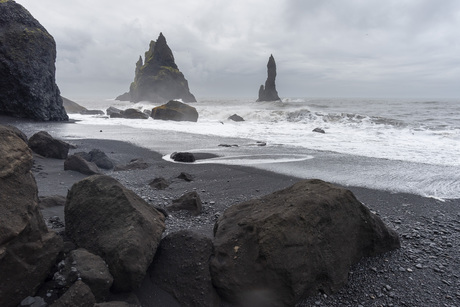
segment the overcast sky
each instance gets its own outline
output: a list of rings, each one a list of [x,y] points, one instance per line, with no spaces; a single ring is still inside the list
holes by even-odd
[[[63,95],[71,99],[92,98],[112,98],[127,91],[134,77],[135,62],[148,48],[150,40],[156,40],[160,32],[164,34],[179,67],[188,81],[191,92],[198,98],[213,97],[257,97],[259,87],[266,79],[266,64],[271,53],[277,64],[277,89],[280,97],[406,97],[429,98],[460,97],[460,1],[454,0],[252,0],[134,0],[130,1],[108,0],[16,0],[32,13],[57,41],[57,82]]]

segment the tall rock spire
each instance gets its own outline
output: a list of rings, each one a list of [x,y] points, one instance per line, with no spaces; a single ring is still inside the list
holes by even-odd
[[[174,99],[181,99],[186,102],[196,102],[194,95],[190,93],[188,83],[183,74],[179,70],[175,62],[173,54],[166,41],[165,38],[161,32],[157,41],[150,41],[149,49],[145,54],[144,63],[141,56],[136,64],[135,77],[130,87],[130,91],[115,98],[118,100],[128,100],[134,102],[138,102],[144,100],[161,103]]]
[[[256,101],[275,101],[280,100],[280,99],[277,92],[275,84],[276,72],[276,64],[273,56],[272,54],[269,58],[267,65],[267,72],[268,76],[265,85],[261,85],[259,89],[259,97]]]

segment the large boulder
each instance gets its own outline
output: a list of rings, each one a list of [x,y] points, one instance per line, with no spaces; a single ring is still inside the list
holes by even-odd
[[[84,159],[89,162],[93,162],[98,167],[104,169],[111,169],[114,167],[114,163],[112,161],[104,152],[99,149],[92,149],[89,153],[83,152],[79,152],[74,154],[80,156]]]
[[[260,85],[258,97],[257,101],[275,101],[280,100],[280,99],[277,92],[275,83],[276,75],[276,64],[273,55],[271,55],[267,64],[267,79],[265,83],[265,87],[264,85]]]
[[[29,140],[29,147],[36,153],[48,158],[63,159],[67,158],[70,145],[60,140],[53,138],[48,132],[44,131],[40,131],[33,135]]]
[[[33,296],[37,289],[47,276],[55,261],[63,245],[62,239],[53,232],[49,232],[46,226],[42,215],[38,207],[38,191],[36,183],[31,171],[33,163],[32,154],[26,143],[15,134],[12,130],[0,125],[0,257],[0,306],[17,306],[26,296]]]
[[[113,286],[113,291],[131,291],[140,285],[152,260],[164,229],[164,215],[160,213],[132,191],[127,189],[113,178],[102,175],[94,175],[74,184],[68,193],[65,208],[65,215],[66,235],[80,247],[84,248],[93,253],[100,256],[105,260],[114,279]]]
[[[46,30],[25,8],[13,1],[0,1],[0,114],[17,117],[28,118],[44,121],[64,121],[68,119],[58,87],[55,81],[56,44],[53,38]]]
[[[145,54],[145,64],[140,56],[136,64],[135,75],[134,81],[130,84],[130,91],[115,98],[118,100],[129,100],[133,102],[138,102],[144,100],[160,103],[163,103],[172,99],[181,99],[187,102],[196,102],[194,95],[190,93],[188,82],[178,68],[175,62],[173,54],[166,41],[166,40],[161,32],[157,41],[151,41],[149,49]]]
[[[167,235],[161,242],[149,271],[150,279],[160,287],[171,294],[177,299],[181,306],[219,306],[219,298],[212,284],[209,268],[209,260],[212,253],[212,240],[206,236],[198,234],[189,230],[183,230]]]
[[[336,291],[346,283],[350,267],[359,261],[362,257],[371,256],[398,248],[400,244],[397,234],[386,227],[381,220],[356,199],[350,191],[319,180],[305,180],[285,189],[263,197],[235,205],[226,210],[216,223],[214,229],[214,252],[211,262],[211,272],[214,284],[222,296],[230,301],[249,300],[253,299],[262,293],[262,297],[270,301],[270,306],[293,306],[302,296],[317,294],[319,290],[328,294]]]
[[[92,175],[100,173],[100,172],[96,164],[92,162],[89,162],[82,157],[78,155],[70,155],[64,162],[64,170],[70,170],[79,172],[86,175]]]
[[[186,121],[197,122],[198,118],[198,113],[196,108],[190,106],[177,100],[172,100],[167,103],[163,105],[156,107],[152,109],[151,117],[154,119],[164,120],[181,121]]]

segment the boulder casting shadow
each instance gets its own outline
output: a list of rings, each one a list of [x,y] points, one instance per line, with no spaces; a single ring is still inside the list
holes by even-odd
[[[305,180],[285,189],[258,199],[251,200],[230,207],[219,218],[214,227],[214,251],[211,261],[211,271],[213,282],[221,296],[227,300],[238,303],[259,298],[270,301],[269,306],[292,306],[306,295],[313,295],[321,291],[329,294],[336,291],[346,284],[350,267],[358,262],[362,257],[371,256],[398,248],[400,244],[397,234],[385,226],[381,220],[358,201],[350,191],[319,180]]]

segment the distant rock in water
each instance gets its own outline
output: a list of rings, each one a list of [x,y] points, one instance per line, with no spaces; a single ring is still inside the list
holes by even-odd
[[[88,110],[84,107],[71,100],[64,97],[62,97],[63,103],[63,105],[68,115],[69,114],[78,114],[82,112],[86,111]]]
[[[59,89],[55,81],[56,44],[53,38],[46,30],[25,8],[13,1],[2,0],[0,6],[0,114],[43,121],[64,121],[68,120]]]
[[[151,115],[152,119],[161,120],[186,121],[197,122],[199,115],[196,108],[190,106],[179,101],[172,100],[167,103],[163,105],[156,107],[152,109]]]
[[[280,99],[277,92],[275,84],[276,74],[276,64],[273,55],[271,55],[267,64],[267,68],[268,76],[265,85],[261,85],[259,89],[259,97],[256,101],[275,101],[280,100]]]
[[[245,121],[244,118],[243,118],[240,116],[236,114],[234,114],[232,115],[227,119],[238,122]]]
[[[173,99],[181,99],[185,102],[196,102],[194,95],[190,93],[188,82],[178,68],[175,62],[173,54],[166,42],[166,40],[161,32],[157,41],[151,41],[149,50],[145,54],[145,62],[144,64],[141,56],[136,64],[135,75],[135,79],[131,84],[129,92],[123,94],[115,98],[118,100],[136,102],[144,100],[154,102],[163,103]]]

